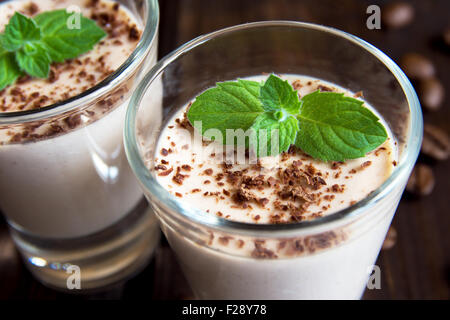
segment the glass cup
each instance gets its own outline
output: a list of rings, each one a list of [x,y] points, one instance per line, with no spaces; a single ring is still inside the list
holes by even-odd
[[[360,299],[363,293],[384,239],[419,152],[422,136],[422,113],[416,94],[406,76],[392,60],[373,46],[358,38],[333,28],[305,23],[285,21],[268,21],[235,26],[196,38],[165,57],[148,73],[133,95],[127,112],[125,128],[125,148],[129,162],[156,214],[163,230],[196,296],[202,299]],[[171,195],[157,180],[153,166],[155,157],[159,156],[156,146],[162,129],[172,115],[203,91],[216,83],[271,72],[282,74],[299,74],[323,79],[355,92],[362,90],[366,101],[383,117],[393,133],[399,152],[398,163],[385,183],[358,203],[341,211],[310,221],[276,225],[240,223],[202,212]],[[154,108],[161,108],[161,118],[157,118]]]
[[[143,27],[141,39],[133,52],[119,69],[94,87],[75,97],[57,104],[31,111],[0,113],[0,207],[8,222],[13,239],[27,266],[37,279],[49,286],[62,290],[74,288],[92,289],[119,282],[131,276],[147,264],[159,239],[160,233],[157,220],[150,209],[126,160],[123,148],[123,126],[126,108],[132,92],[145,73],[156,63],[158,35],[159,9],[157,0],[135,1],[118,1],[132,14]],[[72,287],[68,288],[68,281],[72,281]]]

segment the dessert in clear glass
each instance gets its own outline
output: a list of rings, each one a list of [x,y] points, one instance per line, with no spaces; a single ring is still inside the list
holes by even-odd
[[[202,299],[359,299],[362,295],[405,186],[419,152],[422,136],[422,116],[415,92],[404,74],[387,56],[371,45],[342,31],[312,24],[286,21],[267,21],[232,27],[196,38],[164,58],[149,72],[132,97],[125,124],[125,146],[128,160],[156,214],[163,230],[196,296]],[[360,158],[343,161],[326,161],[315,159],[299,148],[292,147],[281,155],[261,157],[251,163],[251,152],[244,153],[243,161],[239,162],[239,151],[228,152],[227,145],[202,138],[191,125],[189,112],[201,94],[218,83],[243,79],[264,82],[273,73],[288,81],[302,99],[315,91],[338,92],[358,100],[377,117],[386,130],[387,140]],[[160,117],[155,116],[154,108],[161,108]],[[244,102],[236,100],[230,109]]]
[[[15,11],[33,17],[43,12],[61,9],[82,15],[93,20],[106,32],[106,36],[89,51],[74,59],[52,64],[48,78],[23,77],[0,91],[0,207],[8,222],[13,239],[31,272],[43,283],[59,289],[67,289],[68,266],[75,265],[80,268],[81,289],[97,288],[124,280],[145,266],[159,240],[159,228],[155,217],[148,207],[138,184],[129,167],[124,153],[122,133],[126,107],[134,88],[145,73],[156,63],[157,53],[159,10],[157,1],[98,1],[72,0],[46,1],[8,1],[1,4],[0,27],[2,31]]]

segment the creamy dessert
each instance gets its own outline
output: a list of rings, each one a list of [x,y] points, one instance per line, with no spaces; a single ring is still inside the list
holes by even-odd
[[[342,162],[317,160],[294,146],[279,155],[258,158],[256,162],[251,163],[249,154],[244,162],[237,161],[236,150],[229,152],[227,147],[216,141],[206,141],[191,125],[186,116],[192,102],[176,113],[164,126],[159,138],[154,157],[148,157],[146,165],[156,176],[157,181],[186,207],[199,209],[205,215],[211,215],[223,219],[250,224],[286,224],[322,218],[354,205],[369,195],[386,181],[397,164],[396,143],[386,124],[381,120],[389,135],[384,143],[363,157]],[[397,204],[400,189],[392,194],[392,202],[382,208],[375,206],[358,222],[324,231],[318,227],[311,234],[300,237],[284,237],[263,235],[254,237],[211,230],[203,231],[209,236],[192,241],[188,231],[176,230],[163,227],[170,243],[177,255],[190,283],[198,297],[212,299],[302,299],[331,298],[358,299],[362,293]],[[298,75],[282,75],[302,97],[317,90],[339,92],[363,101],[362,93],[354,93],[325,81]],[[268,76],[257,76],[248,79],[263,82]],[[365,102],[364,106],[376,114],[375,110]],[[164,221],[164,212],[160,217]]]
[[[122,134],[126,107],[135,82],[139,80],[140,72],[144,72],[156,62],[156,37],[149,48],[145,48],[141,54],[145,54],[142,64],[133,70],[123,70],[128,74],[121,83],[109,86],[108,92],[99,93],[98,97],[67,111],[48,116],[52,111],[38,119],[27,121],[24,113],[20,114],[17,121],[0,121],[0,207],[11,226],[15,240],[25,257],[35,256],[58,264],[68,263],[79,264],[85,271],[83,277],[88,281],[106,277],[129,268],[125,273],[134,272],[134,263],[148,256],[158,238],[158,226],[149,212],[143,214],[139,204],[143,199],[142,193],[128,165],[123,151]],[[42,111],[54,104],[60,104],[62,109],[80,94],[89,94],[93,88],[120,68],[133,52],[140,40],[144,29],[144,19],[119,2],[103,0],[97,1],[89,0],[8,1],[0,5],[0,33],[16,11],[32,18],[42,12],[65,9],[91,19],[106,32],[106,36],[89,51],[74,59],[52,63],[48,78],[23,76],[0,92],[0,112],[5,115],[14,112],[31,112]],[[109,240],[92,240],[89,248],[72,243],[70,250],[64,249],[54,252],[53,240],[60,241],[103,233]],[[65,286],[66,275],[64,270],[59,283],[50,272],[44,281],[55,286]],[[51,241],[41,247],[22,235]],[[115,229],[119,222],[127,220],[127,234]],[[106,269],[102,270],[95,261],[103,263]],[[99,261],[95,260],[97,255],[104,255]],[[140,215],[130,213],[139,209]],[[82,262],[84,258],[90,259],[88,263]],[[59,267],[50,267],[57,271]]]
[[[92,108],[86,108],[75,114],[49,121],[45,119],[31,124],[3,126],[0,131],[0,167],[0,207],[11,223],[36,235],[43,237],[73,238],[99,231],[119,220],[140,201],[142,195],[128,166],[122,150],[122,132],[126,101],[119,107],[115,106],[126,92],[127,87],[122,87]],[[91,88],[115,71],[128,57],[137,45],[142,27],[126,8],[110,1],[24,1],[7,2],[2,5],[0,13],[0,31],[16,10],[32,15],[45,11],[78,6],[84,16],[95,18],[108,34],[94,49],[76,59],[52,65],[49,79],[23,78],[0,92],[0,111],[7,112],[33,110],[66,100]]]

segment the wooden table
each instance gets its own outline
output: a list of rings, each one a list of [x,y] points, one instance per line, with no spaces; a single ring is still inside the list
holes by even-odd
[[[388,1],[362,0],[292,0],[161,0],[160,47],[160,56],[165,55],[183,43],[199,35],[225,27],[252,21],[284,19],[317,23],[332,26],[359,36],[381,49],[396,61],[406,52],[413,51],[423,53],[435,63],[439,77],[446,87],[448,97],[442,109],[437,112],[424,114],[425,120],[438,126],[450,133],[450,50],[441,47],[436,40],[444,28],[449,26],[450,1],[446,0],[412,1],[416,9],[416,17],[412,25],[396,31],[366,29],[366,7],[371,4],[382,5]],[[420,199],[404,195],[393,223],[398,232],[397,244],[390,250],[382,251],[377,262],[381,269],[383,289],[367,291],[364,297],[368,299],[448,299],[450,294],[450,214],[449,210],[450,170],[450,161],[433,164],[436,180],[436,187],[432,195]],[[58,299],[134,299],[150,297],[156,299],[184,299],[193,297],[165,239],[157,250],[151,263],[143,272],[123,285],[95,295],[83,296],[66,295],[46,288],[33,279],[21,262],[7,231],[6,223],[0,219],[0,298]]]

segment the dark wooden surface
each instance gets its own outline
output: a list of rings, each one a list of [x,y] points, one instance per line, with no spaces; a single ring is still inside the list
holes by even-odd
[[[380,30],[367,30],[366,25],[366,7],[371,4],[383,5],[389,1],[346,0],[342,1],[328,0],[255,0],[161,0],[160,56],[165,55],[183,43],[199,35],[228,26],[254,21],[284,19],[318,23],[335,27],[359,36],[381,49],[396,61],[406,52],[413,51],[423,53],[435,63],[440,78],[447,90],[447,98],[441,110],[433,113],[425,112],[425,120],[439,126],[450,134],[450,50],[442,47],[438,40],[441,32],[445,27],[450,27],[450,0],[411,1],[416,9],[416,17],[412,25],[400,30],[388,31],[384,27]],[[422,198],[415,198],[404,194],[393,223],[398,233],[397,243],[392,249],[381,252],[377,262],[381,269],[382,289],[367,291],[364,298],[369,299],[448,299],[450,294],[450,214],[449,210],[450,162],[432,163],[436,178],[436,186],[432,195]],[[0,219],[0,298],[25,299],[135,299],[143,298],[164,299],[184,299],[193,297],[165,239],[157,250],[151,263],[143,272],[123,285],[100,293],[83,296],[67,295],[46,288],[33,279],[21,262],[7,231],[6,223]]]

